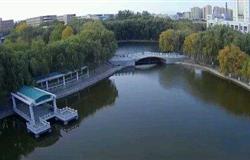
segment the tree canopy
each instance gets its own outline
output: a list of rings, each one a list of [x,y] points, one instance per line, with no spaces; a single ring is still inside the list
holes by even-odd
[[[226,46],[221,50],[219,52],[218,58],[220,66],[220,70],[225,74],[231,74],[237,76],[241,76],[243,68],[243,67],[247,62],[247,66],[244,67],[248,67],[248,60],[247,54],[246,54],[240,50],[240,48],[234,45],[230,45]],[[246,68],[244,69],[249,69],[247,68]]]
[[[184,53],[192,59],[197,63],[208,65],[219,65],[221,72],[225,74],[231,74],[232,76],[241,77],[246,80],[250,80],[250,62],[249,58],[250,50],[249,44],[250,40],[250,34],[246,33],[244,34],[238,31],[234,30],[227,26],[216,26],[203,31],[196,32],[193,30],[189,30],[184,29],[180,30],[172,30],[174,29],[167,30],[161,33],[159,43],[159,48],[164,52],[177,52]]]
[[[123,10],[125,11],[119,11],[118,15],[113,19],[106,21],[103,22],[106,27],[114,32],[117,40],[154,40],[158,41],[160,33],[168,29],[172,29],[186,31],[190,32],[191,31],[201,31],[205,29],[205,28],[204,24],[195,24],[190,21],[186,20],[184,20],[174,21],[169,18],[163,18],[151,15],[151,14],[146,11],[144,11],[141,13],[137,12],[137,13],[127,10]]]
[[[159,47],[162,52],[171,52],[175,51],[178,52],[182,52],[183,43],[185,39],[185,38],[188,33],[187,31],[183,31],[170,29],[166,31],[165,31],[160,34],[159,43]]]
[[[71,36],[73,35],[73,31],[72,27],[68,26],[62,31],[62,39],[66,39]]]
[[[50,72],[59,71],[73,70],[89,64],[98,64],[103,62],[110,58],[114,53],[117,46],[114,33],[106,29],[102,23],[98,21],[92,21],[82,24],[82,28],[77,34],[73,35],[73,28],[70,26],[65,26],[64,24],[57,22],[47,27],[42,26],[34,27],[27,26],[23,23],[18,24],[14,30],[6,37],[6,41],[0,46],[0,86],[2,91],[12,91],[17,89],[24,84],[29,85],[33,83],[36,77],[50,73]]]

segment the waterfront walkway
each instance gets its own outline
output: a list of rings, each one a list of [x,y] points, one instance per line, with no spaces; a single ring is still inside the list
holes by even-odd
[[[50,92],[54,93],[57,97],[57,99],[59,99],[68,96],[72,94],[80,91],[88,87],[93,85],[102,80],[111,76],[115,73],[125,67],[123,66],[114,66],[110,64],[106,64],[99,67],[93,71],[91,71],[88,78],[80,79],[71,83],[70,83],[65,86],[60,87],[50,91]]]

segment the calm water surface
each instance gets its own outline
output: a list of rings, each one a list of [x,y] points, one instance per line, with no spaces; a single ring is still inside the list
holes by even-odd
[[[59,102],[61,106],[69,105],[79,110],[80,120],[65,127],[61,124],[52,122],[53,129],[52,133],[44,136],[37,140],[26,133],[24,120],[15,117],[11,117],[1,122],[0,135],[0,159],[7,160],[54,160],[56,159],[65,160],[71,159],[78,160],[164,160],[168,159],[175,160],[250,160],[250,93],[226,81],[220,79],[208,73],[196,74],[192,68],[187,68],[182,66],[170,65],[168,66],[160,66],[146,70],[140,70],[128,69],[111,77],[84,91],[71,96]]]

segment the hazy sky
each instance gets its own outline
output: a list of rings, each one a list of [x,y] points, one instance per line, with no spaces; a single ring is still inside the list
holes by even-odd
[[[115,13],[119,10],[129,9],[135,11],[141,11],[146,10],[152,13],[162,13],[173,14],[177,12],[188,11],[190,7],[197,6],[203,6],[207,4],[213,5],[224,6],[226,1],[232,9],[234,4],[233,0],[0,0],[0,16],[4,19],[13,19],[18,20],[25,19],[31,17],[43,15],[55,14],[57,15],[71,13],[75,13],[78,15],[83,15],[97,13]]]

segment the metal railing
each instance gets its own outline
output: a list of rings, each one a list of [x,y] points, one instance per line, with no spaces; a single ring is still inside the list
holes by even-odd
[[[39,134],[44,132],[51,128],[51,127],[50,123],[44,120],[40,119],[39,120],[40,123],[38,123],[26,122],[26,123],[28,130],[35,134]]]

